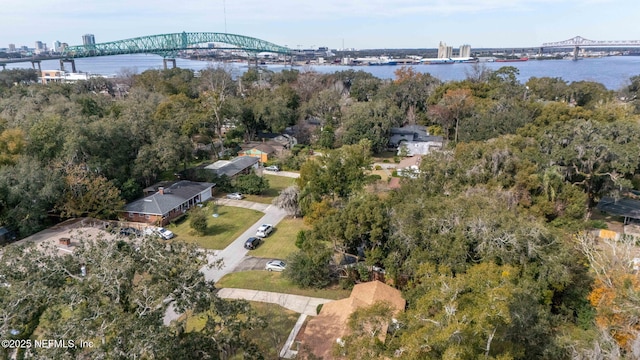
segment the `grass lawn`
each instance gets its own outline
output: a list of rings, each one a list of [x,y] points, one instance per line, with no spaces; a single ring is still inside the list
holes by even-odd
[[[298,249],[295,245],[297,235],[300,230],[307,230],[311,227],[305,224],[302,218],[292,219],[294,218],[286,218],[276,225],[276,230],[272,235],[265,239],[264,243],[255,250],[252,251],[252,256],[268,258],[275,258],[284,259],[290,254]]]
[[[381,178],[381,180],[386,181],[390,178],[391,170],[373,170],[368,172],[370,173],[368,174],[372,174],[379,175]]]
[[[297,321],[299,314],[275,304],[256,302],[249,302],[258,315],[266,321],[268,327],[246,330],[249,337],[253,339],[260,350],[260,353],[267,359],[277,359],[281,348],[283,347],[289,334]],[[187,318],[186,331],[200,331],[205,325],[207,318],[206,313],[194,314],[189,313]]]
[[[197,234],[190,226],[188,216],[179,223],[166,226],[166,228],[172,231],[176,235],[176,239],[190,243],[195,243],[202,248],[219,250],[226,247],[264,215],[264,213],[254,210],[236,207],[219,205],[218,210],[219,217],[215,218],[211,216],[213,213],[213,203],[209,203],[207,207],[208,217],[208,226],[206,234],[203,236]]]
[[[373,157],[373,161],[376,162],[386,162],[383,160],[387,160],[390,163],[394,163],[394,157],[398,154],[394,151],[384,151],[384,152],[376,154]]]
[[[272,200],[279,195],[280,191],[290,186],[295,184],[295,178],[265,174],[264,177],[268,180],[269,184],[269,188],[263,194],[259,195],[246,195],[246,200],[260,203],[271,204]]]
[[[350,294],[351,290],[344,290],[338,286],[326,289],[302,289],[293,284],[279,272],[270,272],[262,270],[257,270],[253,271],[245,271],[228,274],[218,281],[215,285],[219,288],[239,288],[275,292],[314,297],[332,299],[338,299],[347,298]]]

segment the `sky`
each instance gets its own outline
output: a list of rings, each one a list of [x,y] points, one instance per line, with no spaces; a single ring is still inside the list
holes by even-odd
[[[294,49],[325,46],[332,49],[351,48],[361,49],[400,48],[437,48],[440,41],[455,48],[468,43],[472,48],[503,47],[537,47],[546,42],[562,41],[579,35],[590,40],[640,40],[640,28],[637,24],[637,18],[640,14],[640,1],[634,0],[314,0],[182,0],[0,0],[0,49],[12,44],[31,47],[39,40],[51,47],[56,40],[73,45],[82,45],[82,34],[94,34],[97,43],[113,41],[148,35],[182,32],[224,32],[255,37]]]

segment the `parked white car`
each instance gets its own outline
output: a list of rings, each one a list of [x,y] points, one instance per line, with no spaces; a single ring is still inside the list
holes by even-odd
[[[279,167],[275,165],[271,165],[273,166],[269,166],[265,167],[265,170],[270,171],[277,172],[279,171]]]
[[[286,268],[286,263],[280,260],[272,260],[267,262],[265,266],[265,270],[270,271],[284,271]]]
[[[268,224],[262,224],[257,230],[256,236],[259,237],[264,238],[268,236],[274,231],[274,227],[272,225]]]
[[[159,236],[166,240],[168,240],[174,237],[174,233],[171,231],[165,228],[161,227],[148,227],[144,230],[144,234],[149,236],[153,236],[154,235]]]
[[[168,240],[174,237],[174,236],[173,232],[169,230],[162,227],[160,227],[156,229],[157,231],[163,239]]]
[[[240,193],[234,192],[236,193],[231,193],[226,195],[226,198],[231,199],[238,200],[242,200],[244,197],[244,195]]]

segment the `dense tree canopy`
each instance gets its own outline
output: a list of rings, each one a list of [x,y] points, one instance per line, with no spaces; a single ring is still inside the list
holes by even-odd
[[[37,84],[34,71],[0,71],[0,226],[8,226],[22,237],[71,216],[118,217],[116,208],[140,195],[141,189],[159,180],[174,180],[179,173],[214,182],[223,190],[261,191],[266,184],[255,175],[233,181],[184,169],[236,153],[240,143],[266,137],[262,132],[294,131],[300,144],[285,151],[276,161],[284,168],[301,170],[296,187],[284,191],[275,202],[314,227],[300,238],[300,250],[292,255],[285,275],[300,286],[321,287],[332,283],[339,267],[337,253],[355,255],[367,265],[384,269],[386,279],[402,290],[410,305],[388,342],[375,341],[361,325],[376,327],[382,320],[379,307],[361,311],[343,351],[346,358],[354,354],[349,346],[372,346],[362,357],[451,358],[550,359],[636,356],[639,346],[635,292],[640,288],[626,265],[596,257],[601,248],[578,236],[602,220],[590,218],[594,206],[603,196],[621,196],[638,187],[640,129],[638,125],[640,77],[634,76],[619,94],[590,81],[567,82],[559,78],[532,78],[522,85],[515,66],[490,70],[480,64],[471,69],[467,79],[443,83],[412,68],[399,68],[393,80],[381,80],[366,72],[351,70],[322,75],[312,71],[251,69],[239,78],[223,67],[205,69],[198,74],[185,69],[155,70],[123,76],[116,87],[108,78],[70,84]],[[230,305],[212,296],[212,286],[197,275],[198,259],[193,249],[179,245],[140,244],[139,248],[119,242],[97,242],[106,249],[101,255],[92,243],[86,243],[72,255],[57,257],[37,249],[3,252],[8,265],[23,260],[25,266],[0,265],[11,287],[0,287],[3,334],[12,326],[28,337],[80,330],[72,327],[86,317],[86,335],[101,341],[98,350],[115,359],[128,351],[159,358],[224,358],[220,353],[254,356],[252,344],[241,335],[245,326],[258,326],[245,304]],[[371,174],[372,157],[387,151],[391,128],[416,123],[440,130],[444,137],[443,150],[423,157],[414,178],[402,178],[398,190]],[[178,305],[215,313],[201,334],[192,334],[158,324],[168,294]],[[116,257],[121,265],[118,269],[107,266]],[[168,262],[155,264],[156,255],[165,256]],[[82,263],[89,275],[78,275]],[[313,157],[308,146],[323,153]],[[45,294],[53,300],[45,306]]]
[[[80,237],[72,254],[60,255],[54,246],[13,246],[5,248],[0,256],[0,272],[2,276],[0,290],[0,332],[3,338],[38,339],[63,339],[92,342],[92,347],[66,349],[61,347],[44,349],[32,348],[36,356],[59,359],[98,358],[200,358],[231,359],[234,355],[257,356],[250,339],[242,335],[244,329],[262,326],[246,302],[227,302],[216,297],[212,283],[205,280],[200,268],[206,263],[205,255],[194,247],[176,243],[167,244],[150,237],[127,242],[115,239]],[[201,332],[185,332],[185,320],[179,320],[169,326],[162,325],[165,312],[171,302],[181,312],[190,309],[197,312],[209,311],[212,315]],[[5,356],[10,349],[2,348]]]

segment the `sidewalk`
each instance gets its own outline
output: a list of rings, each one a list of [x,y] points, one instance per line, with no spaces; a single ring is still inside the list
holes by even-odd
[[[311,316],[317,316],[317,306],[334,300],[328,299],[318,298],[287,294],[262,291],[243,289],[227,288],[223,288],[218,291],[217,297],[229,299],[243,299],[253,301],[272,303],[277,304],[293,311]]]

